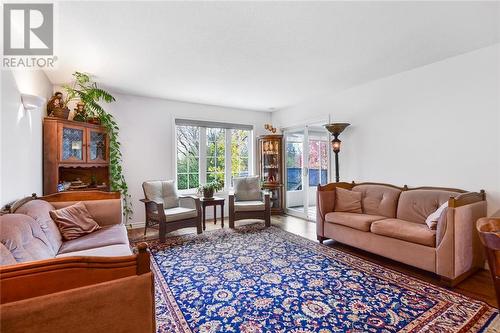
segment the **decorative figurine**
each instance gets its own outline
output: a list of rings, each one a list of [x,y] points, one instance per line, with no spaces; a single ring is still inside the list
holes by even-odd
[[[85,122],[87,117],[86,118],[85,105],[82,101],[78,102],[75,109],[74,108],[74,113],[73,120],[76,121]]]
[[[275,134],[277,130],[276,128],[271,125],[273,124],[266,124],[265,123],[264,128],[267,130],[274,134]]]
[[[69,114],[69,110],[64,104],[63,100],[63,96],[61,92],[55,92],[54,97],[53,95],[47,104],[47,115],[50,117],[55,117],[60,118],[67,119]]]

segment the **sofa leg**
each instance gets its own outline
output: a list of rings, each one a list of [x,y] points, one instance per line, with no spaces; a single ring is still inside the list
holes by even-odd
[[[317,239],[321,245],[322,244],[323,244],[324,241],[328,239],[328,238],[321,236],[317,235]]]

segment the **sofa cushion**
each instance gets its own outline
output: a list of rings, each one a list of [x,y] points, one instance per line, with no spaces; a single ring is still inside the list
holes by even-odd
[[[236,212],[249,211],[264,211],[265,209],[265,203],[261,201],[240,201],[234,203],[234,209]]]
[[[57,258],[79,256],[92,256],[105,257],[126,256],[131,255],[132,251],[128,245],[120,244],[115,244],[117,245],[112,245],[100,247],[79,251],[63,253],[56,256]]]
[[[177,207],[179,199],[176,189],[175,181],[171,180],[167,181],[147,181],[143,183],[143,188],[146,199],[161,203],[164,205],[164,209]]]
[[[435,211],[452,196],[455,197],[461,193],[443,190],[425,189],[421,189],[419,190],[413,190],[403,191],[399,197],[397,213],[397,219],[419,223],[425,223],[426,218]]]
[[[362,213],[362,208],[361,204],[362,194],[361,192],[355,192],[341,188],[337,187],[335,197],[335,204],[334,211],[339,212]]]
[[[196,209],[187,208],[181,207],[174,207],[176,208],[165,209],[166,221],[167,222],[169,222],[193,218],[197,217],[198,214]]]
[[[54,210],[50,212],[50,215],[55,222],[60,230],[64,240],[72,240],[93,232],[101,228],[91,216],[83,202],[79,202],[75,204],[58,210]]]
[[[51,247],[53,251],[53,255],[57,254],[61,245],[63,241],[62,236],[56,224],[50,216],[50,211],[55,210],[52,204],[46,201],[42,200],[33,200],[28,202],[27,202],[17,209],[15,213],[24,214],[32,217],[40,226],[42,230],[46,236]]]
[[[373,222],[379,220],[387,218],[383,216],[370,215],[357,213],[339,212],[332,212],[325,215],[325,221],[332,223],[346,226],[366,232],[370,231],[370,226]]]
[[[436,235],[436,231],[429,229],[426,224],[410,222],[398,219],[383,219],[385,220],[376,221],[371,224],[370,231],[375,234],[381,235],[406,241],[431,247],[435,247]]]
[[[3,243],[0,243],[0,265],[7,265],[16,264],[17,262],[11,252],[7,249]]]
[[[104,246],[120,244],[129,245],[126,227],[123,225],[111,225],[113,226],[108,226],[94,232],[72,240],[63,243],[58,253],[58,254],[62,254],[70,252],[81,251]]]
[[[0,217],[0,241],[12,255],[16,262],[23,262],[53,258],[54,256],[53,250],[45,234],[38,223],[30,216],[22,214],[7,214]]]
[[[353,186],[352,191],[358,192],[362,192],[362,211],[364,214],[379,215],[391,218],[396,218],[397,204],[401,190],[394,187],[375,184],[367,184],[363,185]]]
[[[261,187],[259,180],[259,176],[252,176],[250,177],[237,177],[233,178],[233,184],[235,196],[235,201],[258,201],[262,199]]]

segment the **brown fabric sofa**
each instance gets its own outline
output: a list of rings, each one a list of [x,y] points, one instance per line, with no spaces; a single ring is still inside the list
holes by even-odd
[[[153,277],[149,264],[149,255],[144,244],[138,247],[136,255],[131,251],[126,229],[122,222],[121,199],[119,193],[82,193],[74,192],[53,195],[36,200],[28,200],[12,207],[11,214],[0,215],[0,249],[1,255],[0,278],[0,331],[5,332],[125,332],[155,332],[154,289]],[[80,201],[84,202],[90,213],[102,229],[70,241],[63,241],[58,229],[48,212]]]
[[[428,271],[438,274],[446,285],[456,284],[484,265],[484,258],[479,238],[474,226],[479,218],[486,216],[486,204],[484,192],[466,192],[462,190],[431,187],[410,188],[393,186],[389,184],[365,183],[356,184],[352,183],[333,183],[318,187],[317,196],[317,237],[320,242],[331,239]],[[336,187],[361,193],[361,213],[343,212],[335,211],[336,205],[341,206],[336,199]],[[445,202],[448,202],[448,206],[439,218],[436,230],[432,230],[425,222],[426,218]]]

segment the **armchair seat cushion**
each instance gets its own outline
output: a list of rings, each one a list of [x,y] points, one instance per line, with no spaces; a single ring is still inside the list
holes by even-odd
[[[177,207],[173,208],[165,209],[166,221],[167,222],[171,222],[176,221],[193,218],[197,217],[198,214],[196,209],[181,207]]]
[[[264,211],[265,209],[265,203],[261,201],[236,201],[234,204],[234,209],[236,212],[251,211]]]
[[[426,224],[418,223],[397,219],[385,219],[383,220],[373,222],[370,229],[372,233],[399,239],[413,243],[419,244],[431,247],[435,247],[436,241],[436,231],[429,228]]]
[[[126,256],[133,255],[129,245],[121,244],[116,244],[114,245],[104,246],[85,250],[79,251],[70,252],[59,254],[55,257],[57,258],[79,256],[88,256],[109,257],[122,256]]]
[[[129,244],[128,239],[126,228],[124,225],[114,225],[105,227],[92,233],[73,240],[68,241],[64,242],[59,250],[58,254],[61,254],[78,251],[81,251],[104,246],[122,244],[127,245]]]
[[[363,214],[344,212],[332,212],[325,215],[325,221],[331,223],[342,225],[363,231],[367,232],[370,231],[370,227],[373,222],[387,218],[383,216]]]

